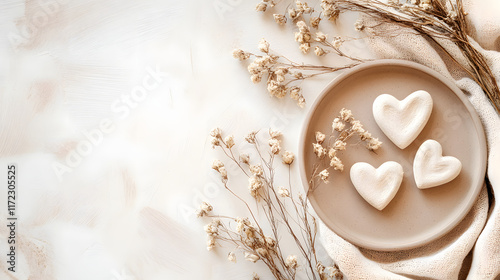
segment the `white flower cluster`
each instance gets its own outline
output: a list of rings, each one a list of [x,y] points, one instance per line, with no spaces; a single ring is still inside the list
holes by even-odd
[[[340,12],[337,6],[336,5],[334,0],[322,0],[321,3],[322,12],[325,17],[332,21],[335,21],[338,17],[340,13]]]

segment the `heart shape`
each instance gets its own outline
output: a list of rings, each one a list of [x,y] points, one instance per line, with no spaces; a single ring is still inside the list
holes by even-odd
[[[442,147],[440,143],[434,140],[426,140],[419,148],[416,154],[413,165],[414,178],[418,188],[425,189],[441,185],[451,181],[458,176],[462,167],[461,161],[456,158],[451,156],[442,156]]]
[[[390,202],[394,197],[399,189],[403,178],[403,167],[398,163],[393,161],[389,161],[382,164],[379,168],[375,169],[372,165],[364,162],[360,162],[356,163],[351,167],[350,172],[351,181],[360,195],[372,206],[379,210],[383,210]]]
[[[432,112],[433,102],[431,95],[427,91],[420,90],[414,92],[401,101],[400,101],[393,96],[388,94],[382,94],[375,99],[372,110],[375,121],[388,138],[397,146],[401,149],[405,148],[413,142],[425,126]]]

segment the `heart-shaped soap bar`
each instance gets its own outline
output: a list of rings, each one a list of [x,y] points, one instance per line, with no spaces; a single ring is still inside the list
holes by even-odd
[[[360,195],[371,205],[377,209],[380,210],[384,209],[394,197],[399,189],[403,178],[403,167],[398,163],[393,161],[389,161],[382,164],[379,168],[375,169],[372,165],[364,162],[360,162],[356,163],[351,167],[350,172],[351,181]]]
[[[383,94],[377,97],[373,104],[373,116],[378,125],[388,138],[397,146],[401,149],[403,149],[410,145],[420,133],[426,124],[432,112],[433,102],[431,95],[427,91],[420,90],[414,92],[401,101],[397,100],[394,96],[387,94]]]
[[[457,177],[461,170],[462,166],[461,162],[457,158],[450,156],[442,156],[442,148],[439,142],[432,140],[426,140],[419,148],[416,154],[413,165],[414,178],[418,188],[425,189],[441,185],[451,181],[452,180]]]

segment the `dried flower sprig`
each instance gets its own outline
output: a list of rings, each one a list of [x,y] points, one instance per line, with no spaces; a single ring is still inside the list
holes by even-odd
[[[341,70],[354,67],[360,63],[359,61],[337,67],[333,67],[307,64],[301,64],[293,61],[283,56],[272,54],[268,42],[262,39],[259,45],[259,49],[264,55],[260,55],[238,49],[233,50],[233,57],[242,61],[249,59],[251,57],[255,58],[247,67],[249,74],[250,72],[252,82],[259,83],[264,79],[267,85],[267,89],[270,95],[278,98],[282,98],[289,95],[291,99],[295,100],[298,106],[305,107],[305,99],[301,92],[301,88],[293,83],[320,75],[336,72]],[[304,45],[303,48],[308,48],[308,45]]]
[[[232,262],[236,262],[237,257],[234,251],[241,251],[245,260],[253,263],[262,262],[267,266],[275,278],[280,280],[297,278],[299,270],[304,271],[309,279],[323,280],[332,279],[342,279],[342,274],[335,264],[325,267],[317,257],[316,244],[317,225],[315,217],[309,212],[306,196],[300,195],[294,195],[291,183],[291,166],[296,158],[292,152],[284,150],[281,145],[283,135],[279,131],[269,130],[269,138],[266,145],[262,145],[257,138],[257,132],[251,132],[244,138],[255,150],[255,156],[244,154],[237,155],[234,146],[234,137],[230,136],[223,137],[221,129],[216,128],[211,132],[213,148],[220,148],[227,158],[238,166],[240,171],[248,178],[248,190],[252,198],[256,203],[258,209],[253,208],[228,185],[232,177],[228,175],[224,163],[219,160],[215,160],[212,165],[213,169],[220,174],[222,183],[227,190],[244,204],[248,211],[249,217],[235,217],[216,215],[212,214],[213,208],[210,204],[204,202],[198,211],[198,216],[212,218],[211,222],[204,227],[207,237],[207,249],[211,250],[219,245],[228,244],[234,246],[234,250],[228,253],[227,259]],[[276,186],[275,178],[276,174],[275,163],[278,156],[288,171],[288,187]],[[296,245],[295,249],[302,257],[304,261],[299,261],[298,255],[285,255],[279,241],[284,235],[282,229],[289,235]],[[265,220],[259,220],[256,214],[256,210],[260,210],[265,216]],[[267,233],[263,225],[270,229]],[[255,274],[252,279],[260,279]]]
[[[309,182],[310,186],[310,192],[315,190],[321,182],[328,183],[331,169],[342,172],[345,168],[339,154],[347,149],[347,143],[350,138],[356,135],[362,141],[366,143],[366,148],[371,151],[375,151],[381,147],[382,143],[379,139],[372,136],[372,134],[365,129],[359,120],[354,117],[350,109],[342,108],[337,116],[332,120],[332,133],[328,136],[318,130],[315,134],[316,143],[312,143],[314,153],[319,161],[314,165],[312,174]]]
[[[342,12],[357,12],[376,22],[370,26],[362,20],[356,21],[355,26],[356,31],[365,31],[371,37],[397,36],[399,31],[397,28],[379,28],[385,24],[392,26],[401,27],[418,35],[424,36],[434,43],[474,80],[479,84],[498,113],[500,113],[500,89],[491,69],[482,53],[477,49],[470,36],[471,32],[466,19],[467,14],[464,9],[462,0],[391,0],[384,2],[377,0],[321,0],[321,10],[317,15],[306,2],[295,1],[295,7],[289,9],[288,14],[273,14],[273,18],[278,24],[282,25],[288,22],[288,18],[292,19],[292,23],[296,25],[299,31],[295,33],[295,38],[302,52],[307,53],[313,48],[312,43],[316,41],[319,45],[314,46],[314,53],[318,56],[323,56],[329,53],[335,53],[340,56],[348,58],[353,61],[361,62],[364,60],[351,57],[340,50],[340,46],[345,42],[345,38],[336,37],[330,42],[326,41],[327,35],[319,32],[314,40],[311,35],[310,28],[318,28],[323,18],[327,18],[328,22],[335,23]],[[461,55],[457,55],[449,51],[447,43],[451,42],[457,46]],[[306,23],[308,14],[310,27]],[[265,13],[265,9],[257,10]],[[383,30],[381,33],[376,30]]]

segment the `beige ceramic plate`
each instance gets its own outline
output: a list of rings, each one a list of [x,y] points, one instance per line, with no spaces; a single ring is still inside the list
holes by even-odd
[[[351,109],[353,113],[373,135],[384,142],[377,154],[370,152],[353,138],[347,150],[340,155],[346,167],[343,172],[332,171],[330,183],[320,185],[309,197],[311,204],[323,222],[340,236],[353,243],[366,248],[378,250],[397,250],[413,248],[434,240],[448,232],[462,220],[474,203],[484,182],[486,163],[486,146],[483,128],[472,106],[462,92],[453,84],[438,73],[419,64],[397,60],[383,60],[376,62],[366,63],[345,73],[333,81],[322,93],[313,106],[305,122],[300,144],[300,167],[303,184],[307,190],[315,158],[312,149],[315,131],[331,132],[331,121],[343,107]],[[404,150],[399,149],[384,135],[375,122],[372,113],[372,105],[375,98],[382,93],[390,94],[401,100],[416,90],[426,90],[433,96],[434,105],[431,116],[425,128],[413,143]],[[404,169],[404,178],[398,193],[385,209],[379,211],[371,206],[359,195],[350,181],[349,170],[354,163],[361,161],[367,162],[376,167],[389,160],[400,162]],[[434,139],[442,144],[444,155],[450,155],[459,159],[463,165],[462,171],[453,181],[435,188],[421,190],[417,188],[413,176],[412,166],[414,157],[419,145],[428,139]]]

